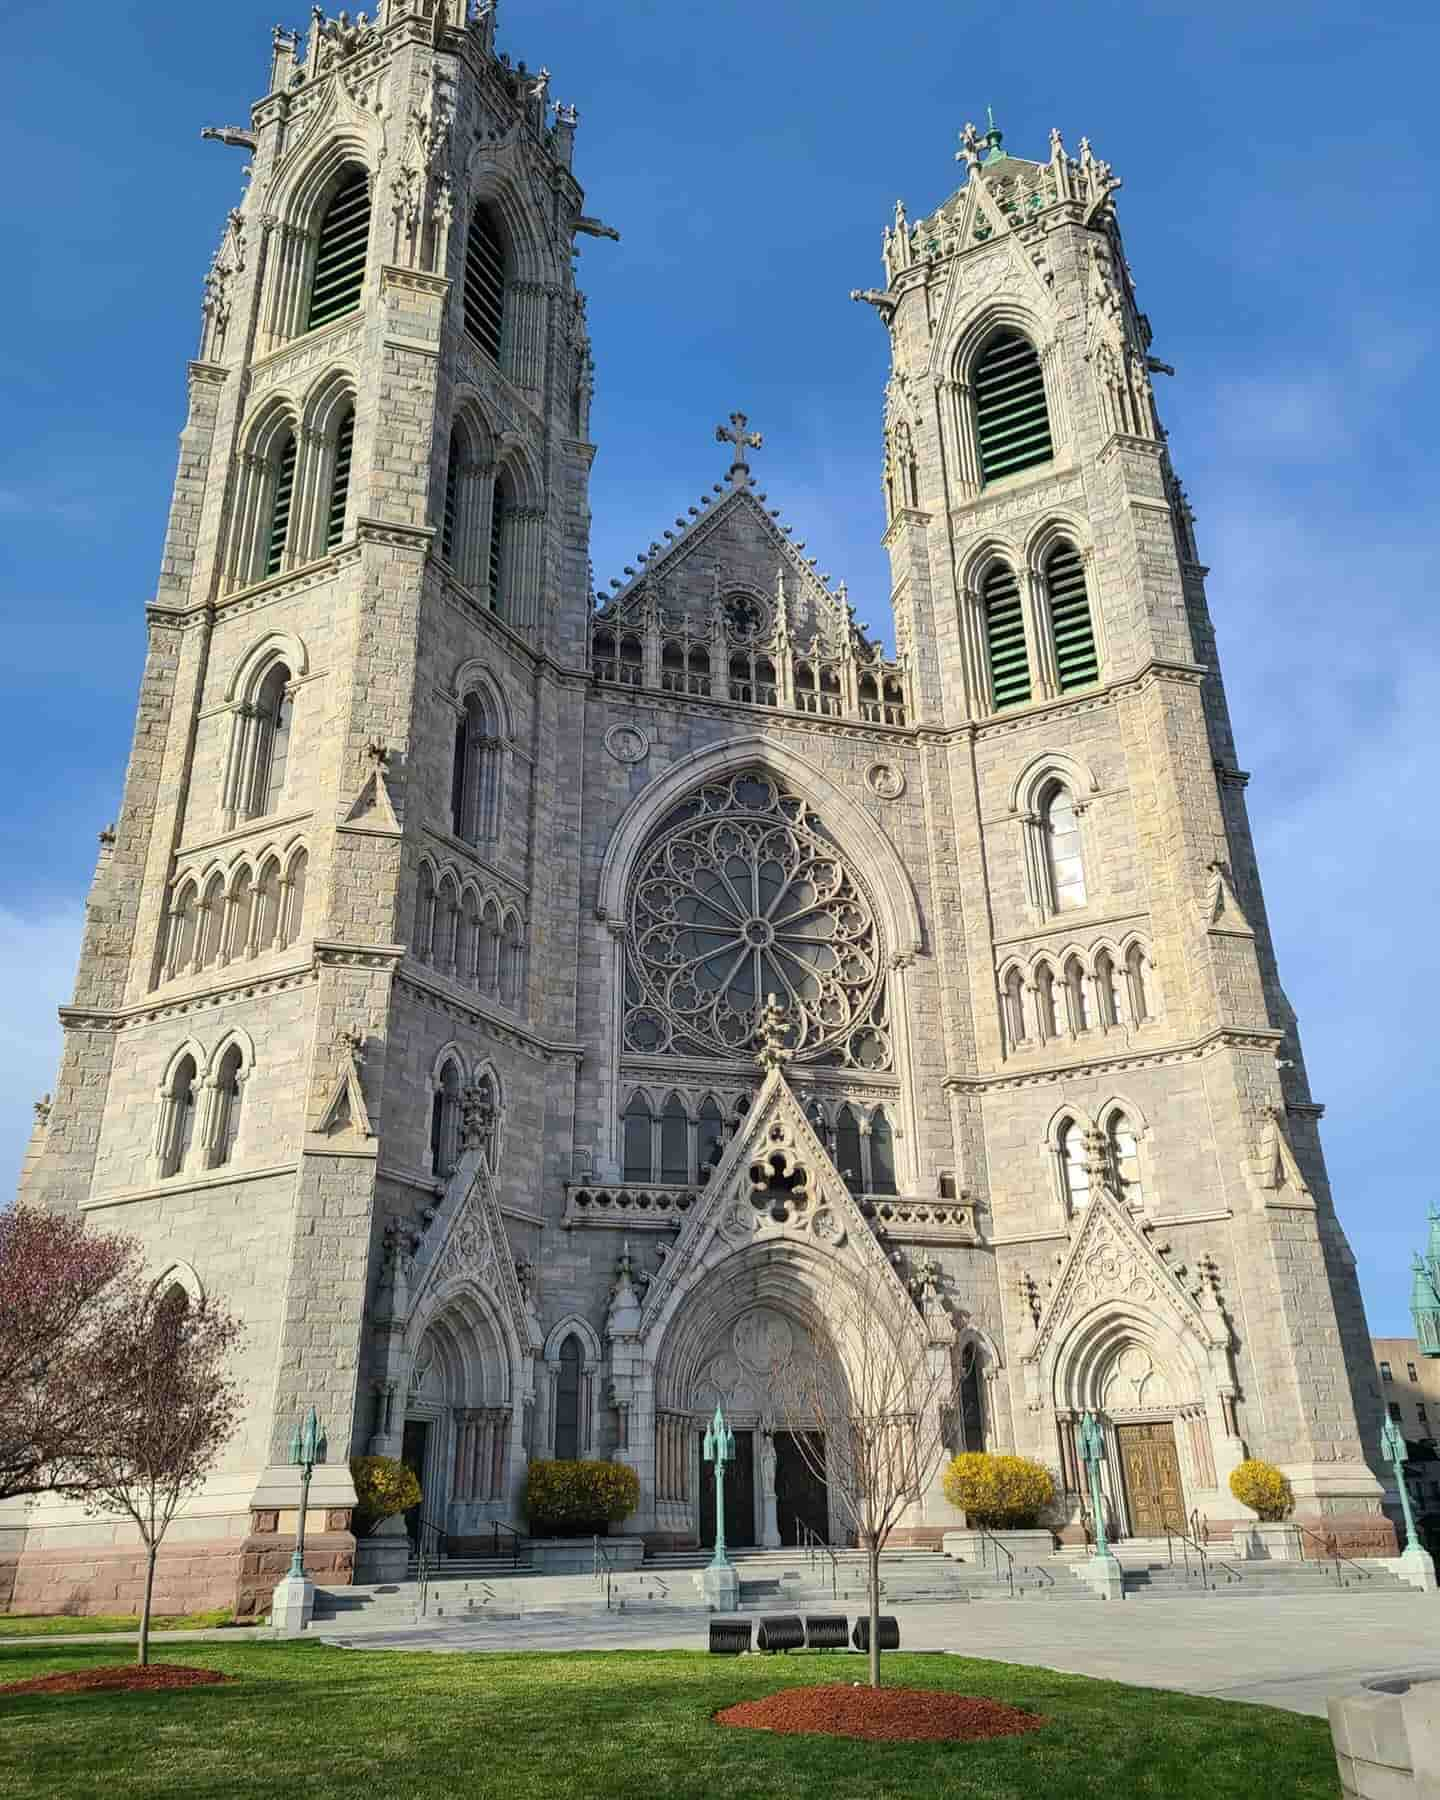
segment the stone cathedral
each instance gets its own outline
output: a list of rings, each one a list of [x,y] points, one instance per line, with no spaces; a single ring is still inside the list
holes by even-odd
[[[836,1276],[873,1275],[892,1331],[948,1375],[947,1442],[1036,1456],[1055,1474],[1063,1539],[1086,1529],[1075,1426],[1087,1409],[1104,1421],[1109,1529],[1136,1538],[1200,1516],[1222,1537],[1243,1517],[1226,1477],[1247,1454],[1284,1467],[1300,1517],[1360,1553],[1394,1549],[1373,1464],[1380,1411],[1353,1259],[1332,1205],[1294,1017],[1278,980],[1191,517],[1156,410],[1151,339],[1118,231],[1115,176],[1085,140],[1014,156],[996,128],[961,133],[959,188],[913,221],[898,204],[854,329],[887,331],[892,362],[876,449],[894,621],[893,659],[763,489],[761,437],[722,394],[695,424],[717,438],[714,488],[676,497],[645,552],[600,594],[589,564],[592,354],[572,261],[577,235],[611,240],[573,173],[578,112],[549,95],[549,73],[496,50],[494,9],[464,0],[384,0],[374,18],[315,15],[306,39],[276,29],[268,90],[245,126],[210,131],[251,158],[210,269],[121,813],[101,847],[56,1092],[39,1106],[21,1193],[141,1238],[157,1277],[243,1313],[244,1427],[168,1539],[156,1605],[264,1600],[295,1526],[291,1429],[314,1404],[330,1443],[313,1491],[312,1566],[344,1581],[355,1557],[348,1455],[403,1455],[423,1476],[423,1514],[459,1544],[524,1521],[531,1458],[615,1458],[635,1467],[642,1501],[622,1530],[663,1549],[713,1534],[699,1436],[718,1401],[736,1431],[729,1537],[765,1544],[845,1530],[772,1387],[776,1358],[845,1351]],[[138,1564],[120,1530],[45,1501],[0,1517],[0,1574],[21,1611],[133,1598]],[[920,1544],[963,1522],[934,1483],[899,1535]]]

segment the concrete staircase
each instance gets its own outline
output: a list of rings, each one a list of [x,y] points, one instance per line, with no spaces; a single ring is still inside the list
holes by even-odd
[[[655,1553],[637,1570],[543,1576],[522,1559],[447,1558],[429,1575],[423,1624],[453,1624],[467,1619],[570,1615],[703,1613],[704,1607],[694,1577],[711,1559],[708,1551]],[[1414,1591],[1380,1562],[1341,1563],[1338,1583],[1333,1562],[1267,1562],[1208,1556],[1203,1569],[1192,1549],[1188,1568],[1177,1544],[1173,1562],[1166,1544],[1127,1540],[1116,1546],[1127,1599],[1251,1598],[1342,1589],[1354,1592]],[[999,1569],[967,1563],[928,1549],[900,1549],[881,1557],[882,1606],[1027,1602],[1033,1606],[1092,1602],[1096,1596],[1077,1570],[1085,1552],[1069,1551]],[[746,1613],[860,1611],[867,1602],[867,1559],[861,1551],[836,1548],[833,1555],[796,1550],[744,1550],[732,1553],[740,1578],[740,1609]],[[420,1583],[413,1575],[401,1583],[316,1590],[315,1626],[328,1631],[406,1629],[422,1624]]]

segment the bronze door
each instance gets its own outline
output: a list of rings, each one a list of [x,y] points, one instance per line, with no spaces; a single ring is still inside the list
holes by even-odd
[[[1185,1521],[1184,1497],[1172,1423],[1168,1422],[1122,1425],[1115,1427],[1129,1509],[1131,1534],[1140,1537],[1162,1536],[1168,1526],[1183,1530]]]
[[[800,1443],[800,1434],[779,1430],[775,1435],[776,1467],[775,1481],[777,1522],[782,1546],[795,1546],[801,1542],[804,1527],[826,1544],[829,1540],[829,1515],[827,1482],[824,1473],[824,1436],[814,1432],[804,1434],[805,1444]]]

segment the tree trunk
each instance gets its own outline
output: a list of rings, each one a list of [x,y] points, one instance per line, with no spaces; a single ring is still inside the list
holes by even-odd
[[[141,1667],[149,1664],[149,1639],[153,1589],[158,1550],[158,1543],[151,1543],[147,1548],[147,1567],[140,1626],[137,1662]]]
[[[869,1594],[869,1683],[874,1688],[881,1686],[880,1675],[879,1614],[880,1606],[880,1549],[872,1536],[868,1548],[869,1574],[868,1578]]]

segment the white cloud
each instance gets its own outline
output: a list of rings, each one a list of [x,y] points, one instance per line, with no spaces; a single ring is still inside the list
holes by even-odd
[[[62,1038],[55,1010],[71,996],[83,922],[83,909],[76,904],[43,918],[30,918],[0,907],[0,990],[7,998],[0,1016],[0,1176],[0,1203],[12,1194],[33,1122],[32,1102],[54,1086]]]

